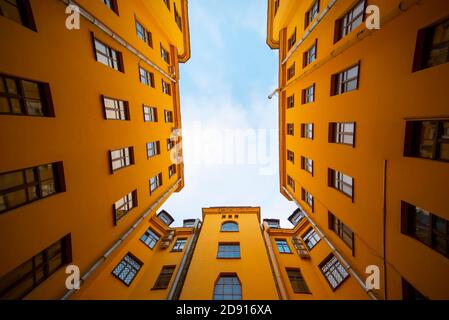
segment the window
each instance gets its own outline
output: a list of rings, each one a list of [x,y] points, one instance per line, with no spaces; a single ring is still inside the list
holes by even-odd
[[[134,152],[133,147],[127,147],[129,148],[125,148],[116,150],[110,152],[111,165],[111,169],[112,173],[120,169],[130,166],[134,164]]]
[[[96,60],[101,63],[117,71],[124,72],[122,58],[122,54],[118,51],[111,48],[102,42],[93,37],[96,56]]]
[[[142,237],[140,239],[143,243],[151,249],[153,249],[159,240],[161,238],[150,228],[149,227],[143,236],[142,234]]]
[[[449,62],[449,20],[447,19],[444,21],[418,31],[415,54],[414,59],[413,72],[419,71],[428,68]]]
[[[238,259],[241,257],[240,254],[240,244],[238,243],[219,243],[218,247],[217,258],[222,259]]]
[[[283,254],[287,254],[292,253],[290,248],[288,244],[286,239],[275,239],[276,245],[278,249],[279,253]]]
[[[64,173],[62,161],[57,163],[46,164],[31,168],[10,172],[0,174],[0,214],[9,210],[14,209],[58,193],[65,192]]]
[[[113,207],[114,213],[114,221],[117,226],[118,221],[122,218],[129,212],[136,207],[137,207],[137,190],[135,190],[119,200],[115,203]]]
[[[152,48],[153,48],[152,33],[150,32],[146,29],[143,26],[140,22],[136,20],[135,22],[136,24],[136,31],[137,35],[140,39],[146,43]]]
[[[345,268],[341,264],[335,256],[332,254],[326,258],[319,266],[324,276],[327,280],[332,289],[335,290],[345,279],[349,277],[349,275]]]
[[[170,64],[170,55],[168,51],[162,46],[162,44],[160,45],[161,55],[162,59],[168,64]]]
[[[215,285],[214,291],[213,300],[242,300],[242,288],[239,280],[235,274],[222,274],[219,278]]]
[[[294,165],[294,161],[295,155],[294,157],[294,152],[293,152],[289,150],[287,150],[287,160],[293,163]]]
[[[313,160],[310,159],[303,156],[301,158],[301,169],[304,170],[309,173],[313,175]]]
[[[160,154],[160,144],[158,140],[157,142],[153,142],[147,143],[147,158],[149,159],[156,156]]]
[[[10,19],[36,32],[36,28],[32,12],[31,6],[29,0],[0,0],[0,16]]]
[[[165,4],[168,9],[169,11],[170,9],[170,0],[163,0]]]
[[[304,138],[313,140],[314,136],[314,124],[312,123],[303,123],[305,124],[301,124],[301,137]]]
[[[290,123],[288,123],[287,126],[287,135],[289,135],[293,136],[294,134],[294,124]]]
[[[167,150],[170,150],[174,148],[175,144],[175,140],[173,138],[169,138],[168,140],[167,138]]]
[[[102,96],[104,111],[105,119],[108,120],[119,120],[128,121],[130,120],[129,105],[127,101],[120,100],[106,97]]]
[[[176,166],[177,165],[173,164],[169,166],[168,171],[169,178],[173,177],[176,173],[177,172],[176,167]]]
[[[0,278],[0,300],[20,300],[27,296],[31,291],[37,287],[62,267],[72,262],[71,249],[71,235],[69,234],[14,269],[1,277]]]
[[[158,188],[162,185],[162,173],[159,173],[159,174],[155,176],[150,179],[150,194],[152,193]]]
[[[288,51],[292,49],[291,48],[295,45],[296,41],[296,30],[297,32],[296,27],[293,33],[289,39],[288,40]]]
[[[141,67],[139,67],[140,78],[140,82],[143,84],[154,88],[155,87],[154,78],[154,74],[148,71]]]
[[[158,120],[157,113],[157,109],[153,107],[145,106],[145,105],[143,106],[144,120],[146,122],[157,122]]]
[[[293,63],[287,70],[287,80],[288,80],[292,79],[295,75],[295,63]]]
[[[171,95],[171,86],[170,84],[166,82],[162,79],[162,92],[168,95]]]
[[[436,120],[414,121],[407,121],[406,126],[405,147],[404,154],[405,156],[444,161],[449,161],[449,119],[444,120]]]
[[[238,224],[235,222],[224,222],[221,226],[220,232],[237,232],[239,231]]]
[[[349,145],[355,147],[355,130],[356,124],[353,122],[349,122],[347,123],[329,123],[329,143],[333,143]]]
[[[315,101],[315,84],[313,84],[313,85],[307,88],[302,90],[302,104],[306,104],[311,103]]]
[[[317,40],[316,40],[313,46],[305,52],[304,51],[303,58],[303,68],[304,68],[316,60],[317,56]]]
[[[408,282],[406,280],[402,278],[402,288],[403,300],[428,300],[428,298],[421,293],[416,289]]]
[[[140,260],[130,253],[128,253],[115,268],[112,272],[112,274],[126,285],[130,286],[134,279],[137,275],[141,268],[143,264]]]
[[[22,79],[0,74],[0,114],[19,115],[49,117],[54,117],[54,114],[49,84]]]
[[[288,218],[291,223],[296,226],[297,224],[305,218],[305,216],[304,212],[300,209],[298,209],[300,208],[296,209],[294,213]]]
[[[116,0],[103,0],[103,3],[109,8],[113,11],[118,14],[118,8]]]
[[[311,208],[312,212],[314,211],[314,199],[312,194],[303,188],[302,187],[301,197],[304,202]]]
[[[173,112],[171,111],[165,110],[164,112],[165,118],[165,122],[168,123],[173,123]]]
[[[178,12],[177,8],[176,7],[176,3],[174,3],[174,15],[175,21],[180,31],[182,31],[183,27],[182,29],[182,19]]]
[[[163,290],[167,289],[170,283],[173,274],[176,268],[176,266],[163,266],[163,267],[152,289],[153,290]]]
[[[353,199],[354,195],[354,179],[351,177],[338,171],[332,169],[328,169],[328,186],[336,189],[349,197]]]
[[[360,0],[341,18],[336,21],[335,26],[334,42],[338,42],[339,40],[343,38],[347,35],[353,30],[363,23],[365,16],[365,4],[366,6],[365,0]]]
[[[292,287],[294,293],[311,293],[300,270],[301,269],[291,268],[286,268],[286,271]]]
[[[294,107],[294,103],[295,99],[294,95],[290,95],[292,96],[287,97],[287,108],[292,108]]]
[[[357,90],[359,86],[359,64],[356,65],[345,70],[339,73],[332,75],[331,82],[331,95],[337,95],[352,91]]]
[[[163,210],[159,212],[157,216],[165,225],[170,226],[174,221],[173,217],[167,212],[167,211]]]
[[[310,9],[305,13],[305,29],[306,29],[319,13],[319,4],[320,6],[319,0],[315,0],[312,5]]]
[[[287,184],[293,191],[294,193],[295,191],[295,183],[294,179],[289,176],[287,176]]]
[[[402,207],[401,232],[404,234],[414,238],[424,244],[447,257],[449,257],[449,221],[442,218],[435,214],[405,202],[402,202]]]
[[[182,239],[177,239],[175,243],[172,248],[172,252],[182,252],[187,242],[187,239],[185,238],[180,238]]]
[[[353,231],[334,215],[330,212],[328,213],[329,219],[329,229],[330,229],[335,232],[352,251],[352,252],[354,256],[354,235]]]
[[[310,228],[309,228],[303,236],[303,240],[307,246],[310,251],[315,246],[319,243],[319,242],[321,239],[320,237],[315,230],[316,229]]]

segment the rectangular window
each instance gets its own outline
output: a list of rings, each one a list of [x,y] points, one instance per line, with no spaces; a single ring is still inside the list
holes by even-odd
[[[19,300],[25,298],[31,291],[37,287],[62,267],[72,262],[71,247],[71,235],[69,234],[47,248],[0,278],[0,300]]]
[[[429,299],[416,289],[408,282],[403,278],[402,279],[402,290],[403,300],[427,300]]]
[[[48,117],[54,117],[54,113],[49,84],[45,83],[27,80],[0,74],[0,114],[33,116]]]
[[[117,51],[95,38],[93,38],[96,57],[97,61],[117,71],[124,72],[121,52]]]
[[[288,51],[291,50],[294,45],[295,45],[296,41],[296,34],[297,30],[296,27],[293,33],[289,39],[288,40]]]
[[[353,231],[334,215],[330,212],[328,213],[329,223],[329,228],[337,234],[343,241],[352,251],[354,256],[354,235]]]
[[[317,57],[317,40],[316,40],[313,46],[305,52],[304,51],[303,58],[303,68],[304,68],[315,61],[316,61]]]
[[[311,103],[315,101],[315,83],[307,88],[302,90],[302,104],[306,104]]]
[[[141,67],[139,67],[140,81],[143,84],[154,88],[155,86],[154,78],[154,74]]]
[[[305,124],[301,124],[301,137],[304,138],[313,140],[314,136],[314,124],[312,123],[303,123]]]
[[[10,172],[0,174],[0,214],[9,210],[11,210],[58,193],[65,192],[64,173],[62,161],[57,163],[46,164],[31,168]]]
[[[353,199],[354,193],[354,179],[351,177],[338,171],[332,169],[328,169],[328,186],[333,188],[336,189],[349,197]]]
[[[155,176],[150,179],[150,194],[152,193],[162,185],[162,173],[159,173],[159,174]]]
[[[137,207],[137,190],[134,191],[128,194],[116,202],[113,207],[114,215],[114,221],[117,226],[118,221],[122,218],[129,212],[133,209]]]
[[[152,290],[163,290],[167,289],[170,283],[173,274],[176,268],[176,266],[163,266],[163,267],[156,282],[153,287]]]
[[[414,238],[424,244],[447,257],[449,257],[449,221],[435,214],[410,204],[406,202],[402,202],[402,215],[401,232],[404,234]]]
[[[287,183],[290,188],[294,191],[295,191],[295,181],[289,176],[287,176]]]
[[[300,270],[301,269],[293,268],[286,268],[286,271],[292,287],[294,293],[304,293],[308,294],[311,293]]]
[[[167,138],[167,149],[168,151],[174,148],[175,144],[175,140],[173,138],[169,138],[168,140]]]
[[[168,9],[169,11],[170,9],[170,0],[163,0],[165,4]]]
[[[118,0],[102,0],[103,2],[106,6],[117,14],[118,14],[118,6],[116,1]]]
[[[171,95],[171,86],[170,84],[166,82],[162,79],[162,92],[168,95]]]
[[[337,289],[337,287],[341,285],[349,276],[349,274],[334,255],[330,254],[320,265],[320,268],[322,273],[326,279],[333,290]]]
[[[301,197],[304,202],[311,208],[312,212],[314,211],[314,198],[312,194],[303,188],[301,188]]]
[[[294,94],[288,97],[287,98],[287,108],[293,108],[294,106],[295,98]]]
[[[161,45],[163,44],[160,44],[161,56],[162,59],[168,64],[170,64],[170,55],[168,51]]]
[[[428,68],[449,62],[449,19],[446,20],[420,30],[418,32],[414,59],[413,72],[419,71]]]
[[[144,121],[147,122],[157,122],[158,120],[157,114],[157,110],[155,107],[151,107],[143,105]]]
[[[165,120],[166,123],[173,123],[173,113],[172,111],[164,110]]]
[[[287,160],[293,163],[294,165],[295,159],[294,152],[293,152],[289,150],[287,150]]]
[[[153,48],[152,33],[150,32],[146,29],[143,26],[140,22],[136,20],[135,22],[136,24],[136,31],[137,35],[140,39],[146,43],[152,48]]]
[[[187,242],[187,239],[185,238],[180,238],[179,240],[178,238],[173,246],[171,251],[174,252],[181,252],[183,251],[185,246]]]
[[[338,42],[339,40],[343,38],[360,25],[362,24],[365,18],[365,12],[366,0],[360,0],[341,18],[337,20],[335,24],[334,43]]]
[[[31,7],[29,0],[0,0],[0,16],[7,18],[16,22],[36,32],[36,27]]]
[[[160,144],[158,140],[157,142],[153,142],[147,143],[147,159],[149,159],[156,156],[160,154]]]
[[[331,80],[331,96],[337,95],[356,90],[359,88],[359,74],[360,64],[351,67],[343,71],[336,74],[332,75]]]
[[[137,275],[143,265],[143,263],[133,255],[129,252],[114,269],[112,272],[112,274],[126,285],[129,287]]]
[[[182,31],[183,27],[182,26],[182,19],[178,12],[178,11],[176,7],[176,3],[174,3],[174,15],[175,21],[180,31]]]
[[[112,172],[114,172],[120,169],[130,166],[134,164],[134,156],[133,147],[128,147],[126,148],[110,151],[111,168]]]
[[[302,238],[304,242],[307,246],[309,250],[310,250],[316,246],[319,242],[321,239],[319,235],[317,233],[314,228],[310,227],[303,235]]]
[[[287,70],[287,80],[288,80],[292,79],[295,75],[295,63],[293,63]]]
[[[303,156],[301,158],[301,169],[304,170],[309,173],[313,175],[313,171],[314,167],[313,164],[313,160],[310,159]]]
[[[104,114],[106,120],[117,120],[128,121],[130,120],[129,105],[127,101],[120,100],[106,97],[102,97],[103,102]]]
[[[444,161],[449,161],[449,119],[444,120],[436,120],[414,121],[407,121],[406,126],[405,147],[404,154],[405,156]]]
[[[293,252],[291,250],[286,239],[275,239],[276,245],[278,249],[279,253],[284,254],[289,254]]]
[[[143,243],[151,249],[153,249],[159,240],[160,238],[160,236],[154,232],[150,227],[142,236],[140,239]]]
[[[176,174],[177,168],[176,170],[176,166],[177,165],[173,164],[169,166],[168,171],[169,178],[170,178]]]
[[[319,13],[319,7],[320,3],[319,0],[315,0],[312,5],[310,9],[305,13],[305,29],[306,29]]]
[[[288,123],[287,126],[287,135],[289,135],[293,136],[294,134],[294,124],[290,123]]]
[[[222,259],[238,259],[241,257],[240,250],[240,244],[238,243],[219,243],[217,255],[217,258]]]
[[[349,122],[347,123],[329,123],[329,143],[333,143],[349,145],[355,147],[355,130],[356,124],[353,122]]]

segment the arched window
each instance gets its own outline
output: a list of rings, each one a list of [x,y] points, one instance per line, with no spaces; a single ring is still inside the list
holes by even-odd
[[[242,290],[240,282],[236,274],[222,274],[218,279],[215,285],[214,291],[214,295],[213,300],[242,300]]]
[[[230,222],[224,222],[221,227],[221,231],[224,232],[234,232],[239,231],[238,226],[239,225],[235,222],[228,221]]]

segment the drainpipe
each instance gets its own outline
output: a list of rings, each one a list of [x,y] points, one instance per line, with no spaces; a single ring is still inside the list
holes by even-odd
[[[158,72],[162,75],[167,78],[174,83],[176,83],[176,80],[162,69],[150,60],[143,54],[126,41],[113,31],[96,18],[90,13],[79,5],[76,1],[72,0],[59,0],[67,6],[72,5],[78,7],[80,15],[84,17],[88,21],[97,27],[107,35],[140,59],[152,67]]]
[[[198,238],[201,226],[201,219],[196,219],[193,229],[194,229],[193,235],[191,240],[188,245],[185,253],[181,261],[180,266],[170,290],[168,295],[167,300],[179,300],[180,295],[182,290],[187,273],[196,245]]]
[[[277,286],[279,297],[280,295],[281,300],[289,300],[289,298],[283,281],[281,275],[279,266],[277,262],[273,247],[271,243],[269,234],[268,233],[268,226],[267,222],[263,222],[263,234],[266,246],[269,256],[271,263],[272,268],[275,278],[276,288]]]
[[[332,252],[349,273],[350,273],[360,286],[372,300],[378,300],[377,296],[372,292],[372,290],[367,288],[364,281],[362,279],[357,273],[343,257],[337,250],[335,247],[321,230],[314,222],[307,213],[285,187],[283,187],[284,191],[288,193],[300,210],[302,211],[309,222],[314,228],[318,234],[326,243],[330,248]]]
[[[150,207],[135,223],[111,248],[107,250],[93,266],[81,277],[80,282],[81,287],[86,281],[106,260],[126,239],[148,216],[149,214],[161,204],[162,204],[163,200],[176,189],[181,181],[181,178],[166,191],[166,192],[153,203]],[[74,294],[77,289],[69,289],[60,300],[67,300]]]

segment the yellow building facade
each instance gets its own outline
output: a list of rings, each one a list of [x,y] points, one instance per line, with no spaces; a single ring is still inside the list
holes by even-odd
[[[376,267],[380,270],[380,287],[369,292],[377,299],[449,299],[449,271],[448,248],[449,204],[446,199],[449,176],[448,158],[449,116],[447,89],[449,78],[448,50],[449,44],[449,5],[448,1],[318,0],[291,1],[269,0],[267,45],[279,51],[279,109],[280,147],[280,191],[287,199],[295,201],[306,220],[305,227],[300,224],[286,234],[304,237],[300,230],[314,224],[340,256],[336,263],[347,264],[346,272],[354,280],[367,278],[367,268]],[[337,287],[330,292],[322,282],[322,263],[327,262],[329,249],[324,250],[323,240],[307,252],[311,259],[296,260],[312,290],[311,298],[365,298],[369,296],[350,281],[337,281]],[[284,256],[280,265],[292,267],[296,262]],[[313,278],[311,268],[318,272],[318,278]],[[269,230],[269,234],[278,235],[279,230]],[[377,16],[380,22],[380,29],[375,28]]]
[[[181,235],[187,242],[193,229],[181,228],[174,231],[154,220],[156,211],[171,194],[181,190],[184,184],[183,167],[173,162],[172,157],[181,145],[181,137],[172,133],[181,126],[178,64],[190,58],[187,0],[148,1],[136,0],[82,0],[72,1],[46,0],[1,0],[0,5],[0,141],[2,149],[0,160],[0,299],[56,299],[71,296],[65,285],[65,266],[71,263],[79,267],[82,287],[93,271],[115,262],[126,243],[131,242],[129,249],[142,262],[142,272],[148,276],[145,263],[152,254],[143,254],[144,248],[134,248],[133,239],[142,237],[152,224],[157,237]],[[141,298],[139,290],[122,296]],[[100,277],[91,281],[105,281]],[[179,253],[173,259],[181,259]],[[111,298],[120,295],[119,290]],[[162,297],[153,292],[153,297]]]

